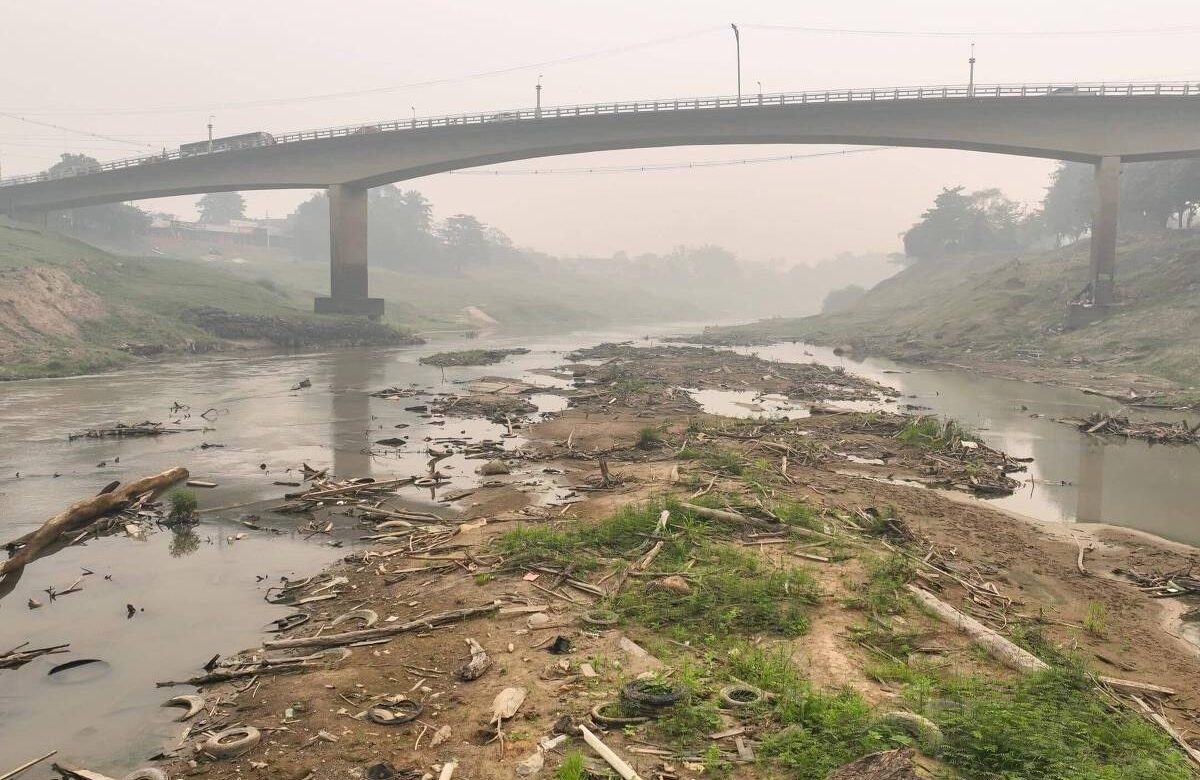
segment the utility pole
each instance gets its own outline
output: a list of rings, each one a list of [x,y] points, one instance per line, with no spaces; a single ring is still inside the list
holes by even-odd
[[[976,59],[974,54],[975,44],[973,43],[970,45],[969,72],[968,97],[974,97],[975,92],[974,87],[974,72]]]
[[[208,152],[213,153],[213,124],[214,116],[210,114],[207,126],[208,134]]]
[[[541,103],[542,85],[541,83],[542,75],[539,73],[535,89],[536,93],[536,101],[535,118],[541,118]]]
[[[739,27],[735,24],[731,23],[731,27],[733,31],[735,39],[737,67],[737,105],[740,107],[742,103],[741,73],[740,38]]]

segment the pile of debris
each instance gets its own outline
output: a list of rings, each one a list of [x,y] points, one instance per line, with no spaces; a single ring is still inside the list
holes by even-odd
[[[1074,426],[1086,434],[1100,434],[1146,440],[1155,443],[1180,444],[1193,444],[1200,443],[1200,424],[1191,427],[1185,420],[1173,423],[1149,420],[1131,421],[1128,417],[1107,415],[1099,411],[1084,419],[1066,418],[1057,421]]]
[[[512,348],[508,349],[482,349],[441,352],[419,358],[420,364],[442,367],[488,365],[498,363],[508,356],[528,354],[530,350],[526,348]]]
[[[84,438],[96,439],[107,438],[119,438],[152,437],[167,434],[186,432],[196,432],[204,429],[194,428],[167,428],[160,422],[147,421],[131,424],[120,423],[107,427],[92,428],[77,432],[68,434],[69,441]]]
[[[1145,593],[1154,598],[1167,598],[1200,593],[1200,578],[1193,576],[1190,568],[1173,572],[1164,573],[1154,572],[1145,573],[1130,569],[1118,569],[1113,569],[1113,573],[1127,578],[1134,582]]]

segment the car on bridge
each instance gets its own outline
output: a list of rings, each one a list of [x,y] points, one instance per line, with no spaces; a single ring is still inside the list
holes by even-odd
[[[214,152],[230,151],[272,145],[276,143],[274,136],[268,133],[259,131],[186,144],[182,144],[179,148],[180,156],[186,157]]]

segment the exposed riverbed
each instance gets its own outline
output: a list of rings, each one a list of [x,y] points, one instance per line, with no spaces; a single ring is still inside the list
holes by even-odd
[[[517,342],[477,340],[468,347],[525,346],[532,350],[493,366],[441,369],[418,364],[419,357],[446,348],[446,343],[411,349],[364,349],[296,356],[221,357],[145,366],[111,375],[0,384],[0,541],[31,530],[57,511],[108,483],[181,465],[220,487],[200,491],[201,509],[268,501],[291,489],[273,483],[300,480],[295,470],[303,461],[343,477],[366,476],[385,479],[424,471],[424,437],[499,438],[505,426],[448,418],[443,426],[403,408],[409,404],[368,395],[382,387],[411,385],[436,392],[453,391],[455,382],[487,376],[512,377],[551,389],[568,383],[532,371],[563,363],[562,353],[602,341],[635,338],[639,333],[583,333]],[[154,687],[155,680],[187,678],[214,648],[235,648],[258,643],[262,626],[284,612],[262,600],[263,591],[281,576],[309,575],[353,547],[355,534],[342,534],[343,548],[331,547],[329,537],[249,532],[237,521],[262,510],[260,504],[206,513],[193,539],[182,539],[165,530],[140,541],[114,535],[34,563],[0,607],[0,650],[28,640],[34,646],[71,642],[71,654],[43,657],[18,670],[0,671],[0,757],[22,759],[70,744],[73,757],[134,765],[179,732],[159,703],[174,694]],[[1114,402],[1068,390],[939,370],[911,369],[882,360],[851,362],[818,347],[787,344],[745,350],[773,360],[836,364],[902,391],[892,409],[909,403],[956,418],[1011,455],[1034,457],[1023,489],[996,504],[1050,522],[1101,522],[1124,525],[1192,544],[1200,543],[1200,529],[1192,517],[1200,489],[1190,477],[1200,466],[1200,449],[1094,439],[1052,420],[1118,408]],[[99,424],[183,418],[169,411],[176,401],[193,410],[178,426],[213,429],[146,439],[66,441],[72,431]],[[76,683],[51,681],[45,671],[66,659],[100,657],[108,666]],[[456,490],[476,483],[475,463],[456,456],[439,464]],[[82,591],[49,603],[45,588],[70,586],[87,569]],[[722,414],[756,414],[753,397],[736,396]],[[769,399],[762,413],[804,414],[778,399]],[[381,449],[374,441],[404,434],[413,446]],[[553,411],[557,396],[534,397],[540,410]],[[211,424],[197,416],[209,407],[218,410]],[[723,399],[708,393],[699,402],[719,406]],[[429,501],[428,493],[412,489],[413,502]],[[290,389],[306,377],[311,388]],[[45,606],[27,610],[31,597]],[[138,610],[127,619],[126,603]]]

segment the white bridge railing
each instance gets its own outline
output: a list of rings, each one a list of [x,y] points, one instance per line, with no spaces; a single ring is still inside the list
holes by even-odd
[[[1155,96],[1200,97],[1200,83],[1175,82],[1171,83],[1104,83],[977,85],[972,88],[964,85],[831,90],[807,92],[743,95],[740,100],[735,96],[639,101],[531,108],[359,124],[271,135],[263,133],[260,141],[240,144],[239,148],[184,152],[178,149],[151,155],[122,159],[50,174],[46,172],[0,179],[0,187],[24,184],[105,172],[181,159],[235,153],[244,149],[359,135],[552,119],[688,111],[698,111],[840,103],[861,103],[918,100],[1004,99],[1038,97],[1085,98]]]

